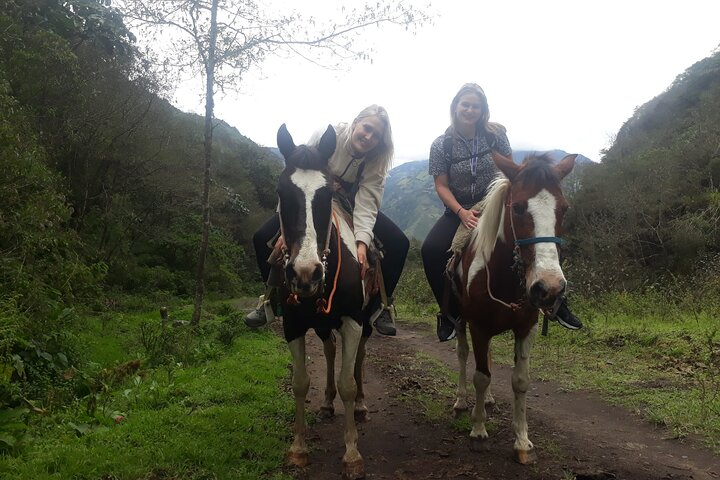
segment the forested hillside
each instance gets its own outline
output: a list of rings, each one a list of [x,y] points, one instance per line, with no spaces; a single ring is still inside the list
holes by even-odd
[[[202,188],[203,118],[181,112],[161,98],[163,79],[153,75],[133,45],[134,38],[119,18],[100,1],[26,2],[0,0],[0,223],[0,407],[9,399],[7,380],[13,379],[25,385],[64,381],[61,376],[41,373],[77,364],[63,325],[71,319],[74,306],[104,311],[122,306],[127,298],[171,298],[192,293],[201,228],[200,192]],[[245,253],[250,233],[275,207],[275,179],[280,167],[275,157],[221,121],[215,128],[211,244],[206,272],[208,290],[213,295],[237,295],[255,273]]]
[[[720,113],[720,52],[693,65],[680,75],[667,90],[640,107],[622,127],[601,162],[586,169],[579,179],[582,187],[572,198],[572,206],[566,224],[570,239],[567,257],[587,290],[661,288],[678,293],[688,290],[718,293],[720,265]]]

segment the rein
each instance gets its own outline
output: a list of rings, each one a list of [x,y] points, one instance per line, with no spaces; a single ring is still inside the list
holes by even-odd
[[[318,308],[318,313],[329,314],[332,307],[332,302],[337,286],[341,264],[341,237],[339,225],[334,209],[332,212],[332,220],[329,227],[326,248],[323,254],[324,273],[327,267],[327,254],[329,254],[329,247],[331,228],[331,226],[334,222],[337,233],[337,258],[338,256],[336,271],[332,289],[327,301],[322,297],[317,300],[316,304]],[[323,279],[323,285],[324,283],[324,277]],[[323,273],[323,278],[325,274]]]

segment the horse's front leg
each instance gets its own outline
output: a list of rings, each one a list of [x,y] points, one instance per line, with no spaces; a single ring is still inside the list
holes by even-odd
[[[364,368],[364,361],[366,353],[366,347],[367,337],[361,337],[358,347],[354,370],[354,377],[357,389],[357,393],[355,398],[354,413],[356,421],[363,422],[370,420],[368,408],[365,403],[365,398],[363,382]]]
[[[529,374],[529,355],[537,330],[537,325],[534,325],[528,335],[523,338],[519,338],[515,335],[515,363],[512,375],[512,386],[514,394],[513,407],[513,429],[515,436],[514,450],[515,456],[515,460],[522,464],[528,464],[536,462],[536,456],[533,445],[528,438],[528,427],[526,417],[526,396],[529,386],[530,381]]]
[[[288,453],[288,458],[290,463],[301,468],[307,466],[308,462],[308,450],[305,438],[306,431],[305,414],[305,400],[309,389],[310,379],[306,369],[305,344],[305,336],[289,341],[289,348],[292,356],[293,366],[292,387],[295,399],[295,411],[294,438]]]
[[[354,377],[357,354],[362,332],[362,328],[355,320],[348,316],[343,316],[340,331],[342,339],[342,356],[340,373],[338,383],[338,390],[344,406],[345,418],[345,433],[344,437],[346,449],[343,459],[343,478],[358,479],[365,477],[363,460],[357,447],[358,435],[354,414],[354,406],[357,393],[357,385]]]
[[[467,397],[467,360],[469,353],[469,348],[467,338],[467,325],[465,320],[461,319],[457,329],[457,354],[459,365],[459,378],[456,396],[456,401],[453,407],[456,418],[468,410]],[[491,391],[489,383],[484,394],[484,405],[493,405],[496,403]],[[488,348],[488,372],[492,366],[492,356]]]
[[[329,337],[323,343],[323,349],[326,362],[326,383],[324,400],[320,408],[319,416],[323,418],[329,418],[334,416],[334,402],[337,392],[335,381],[335,368],[336,342],[334,333],[331,330]]]
[[[491,337],[481,332],[472,332],[472,338],[476,368],[473,377],[473,382],[476,395],[475,404],[471,413],[472,429],[470,435],[473,441],[472,448],[478,450],[483,450],[485,447],[485,441],[488,437],[488,435],[485,424],[487,416],[484,400],[491,381],[491,376],[489,368],[489,347]]]
[[[469,346],[467,338],[467,331],[466,320],[461,318],[456,330],[457,334],[457,355],[459,367],[459,377],[456,394],[456,401],[453,407],[455,417],[459,417],[463,413],[468,410],[467,397],[467,360],[469,352]]]
[[[491,392],[491,385],[488,385],[484,398],[484,402],[486,406],[490,405],[491,406],[495,405],[496,402]],[[488,368],[491,372],[493,366],[491,349],[489,347],[488,352]]]

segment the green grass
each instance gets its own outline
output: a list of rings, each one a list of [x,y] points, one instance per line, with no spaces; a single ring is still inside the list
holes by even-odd
[[[17,456],[0,456],[0,476],[4,479],[155,479],[172,478],[195,479],[280,479],[289,477],[280,472],[290,437],[293,403],[282,388],[288,375],[289,354],[281,338],[269,331],[255,332],[240,326],[233,344],[223,349],[214,338],[213,322],[221,321],[209,315],[200,334],[206,336],[193,343],[192,363],[170,362],[151,368],[146,364],[123,381],[101,391],[97,396],[97,408],[92,414],[87,411],[88,397],[50,415],[32,417],[29,431],[33,440]],[[141,355],[143,350],[138,331],[141,322],[159,321],[157,313],[116,316],[111,319],[86,319],[82,334],[93,361],[109,368]],[[214,352],[212,356],[202,355],[208,351]]]

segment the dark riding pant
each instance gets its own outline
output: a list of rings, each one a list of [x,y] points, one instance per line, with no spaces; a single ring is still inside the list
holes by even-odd
[[[447,262],[452,254],[449,251],[454,236],[460,223],[460,218],[448,209],[446,209],[445,213],[438,219],[426,237],[421,247],[421,252],[424,269],[428,282],[438,304],[441,309],[443,308],[444,291],[446,287],[445,275],[444,274]]]
[[[401,230],[383,213],[378,212],[373,232],[383,246],[385,253],[381,263],[387,296],[392,296],[401,275],[409,248],[409,240]],[[271,266],[266,261],[272,250],[267,244],[279,230],[279,216],[275,213],[268,221],[263,224],[253,236],[253,244],[256,255],[256,259],[263,281],[267,282]]]

